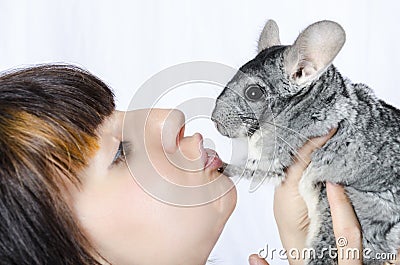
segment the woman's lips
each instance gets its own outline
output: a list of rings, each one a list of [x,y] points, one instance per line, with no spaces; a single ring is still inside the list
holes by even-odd
[[[207,154],[207,159],[204,167],[205,169],[208,168],[212,170],[217,170],[222,167],[223,164],[216,151],[207,148],[205,150]]]
[[[213,150],[209,148],[204,148],[203,143],[203,138],[201,134],[197,133],[200,137],[199,148],[201,153],[201,157],[204,167],[204,169],[217,170],[222,167],[223,163],[219,157],[216,151]]]

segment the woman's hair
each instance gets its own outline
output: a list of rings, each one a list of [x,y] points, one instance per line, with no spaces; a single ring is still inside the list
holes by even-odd
[[[96,130],[103,120],[113,112],[115,106],[112,92],[103,82],[83,69],[68,65],[42,65],[5,73],[0,76],[0,264],[51,264],[99,264],[94,257],[98,254],[80,228],[66,200],[66,189],[72,185],[79,187],[78,173],[85,167],[98,146]]]

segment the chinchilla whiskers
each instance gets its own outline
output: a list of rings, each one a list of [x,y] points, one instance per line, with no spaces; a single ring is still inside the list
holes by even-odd
[[[260,128],[258,120],[254,117],[252,117],[244,115],[239,115],[242,122],[249,126],[248,130],[247,131],[249,137],[250,137]]]
[[[304,159],[300,156],[296,149],[292,146],[283,138],[277,134],[275,133],[276,131],[274,132],[276,136],[277,137],[285,143],[290,149],[302,162],[306,163]],[[273,122],[265,121],[267,123],[274,126],[287,130],[291,131],[302,137],[304,139],[308,140],[310,139],[306,137],[292,129],[289,128],[281,125],[279,125]],[[253,127],[251,123],[250,125],[252,126],[248,129],[248,135],[250,136],[254,134],[258,129],[258,128]],[[243,115],[240,115],[240,116],[244,123],[245,121],[246,120],[253,121],[258,119],[255,118]],[[292,158],[293,160],[295,159],[293,158]]]
[[[263,120],[263,122],[277,127],[283,129],[290,131],[294,133],[300,138],[305,139],[303,140],[308,140],[316,146],[318,145],[314,143],[309,139],[309,138],[294,130],[285,126],[277,124],[277,123],[266,120]],[[253,117],[251,117],[255,115],[251,113],[244,113],[239,115],[243,122],[250,121],[254,122],[256,120],[259,125],[259,122],[257,118]],[[275,117],[272,118],[275,119]]]
[[[251,112],[244,112],[242,113],[238,113],[238,115],[249,116],[250,117],[251,116],[255,116],[255,114]]]
[[[292,129],[282,125],[277,124],[275,121],[275,117],[276,116],[272,115],[274,122],[270,122],[266,120],[264,122],[271,125],[275,126],[279,128],[287,130],[295,133],[297,137],[302,138],[313,143],[316,147],[317,145],[307,137],[296,131]],[[302,157],[297,150],[297,149],[292,146],[282,137],[277,133],[276,134],[276,129],[275,131],[275,137],[276,137],[282,140],[289,148],[295,156],[296,157],[301,161],[307,165],[308,164]],[[292,162],[296,162],[295,158],[292,155],[291,158],[294,161]]]
[[[259,128],[251,127],[247,130],[247,133],[248,137],[251,137],[258,129]]]
[[[241,113],[237,115],[242,119],[248,119],[255,120],[259,121],[258,120],[253,113]]]
[[[298,137],[311,142],[311,143],[315,145],[313,146],[319,146],[315,143],[309,138],[303,135],[295,130],[292,129],[282,125],[280,125],[276,123],[268,121],[263,121],[263,122],[277,127],[283,129],[290,131],[296,134]]]
[[[257,118],[245,115],[239,115],[240,119],[245,122],[246,121],[250,121],[254,123],[254,122],[259,123]]]
[[[294,130],[285,126],[272,122],[265,120],[264,122],[282,129],[290,131],[296,134],[297,137],[301,137],[305,140],[310,140],[310,142],[312,142],[309,138]],[[297,158],[306,164],[308,164],[306,162],[300,155],[294,147],[289,144],[286,140],[277,134],[275,134],[277,138],[278,138],[285,143]],[[243,122],[248,121],[255,122],[253,121],[257,121],[258,124],[258,119],[245,115],[241,114],[240,117],[241,118]],[[248,130],[248,135],[250,136],[254,134],[254,133],[259,129],[252,126],[254,124],[250,124],[251,126]],[[292,156],[293,161],[295,161],[295,160]],[[312,144],[316,145],[315,143]]]
[[[295,148],[288,143],[284,138],[278,135],[276,135],[276,137],[283,141],[289,148],[297,158],[306,164],[308,164],[302,157],[296,149],[297,148]],[[295,162],[295,161],[294,157],[291,157],[294,162]],[[281,144],[280,146],[282,146]]]
[[[257,121],[258,122],[256,118],[248,117],[245,116],[241,116],[240,119],[242,120]]]

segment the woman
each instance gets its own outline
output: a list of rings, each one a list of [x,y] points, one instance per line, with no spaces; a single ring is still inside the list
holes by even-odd
[[[174,110],[139,110],[128,113],[114,111],[113,94],[105,84],[89,73],[76,67],[65,65],[44,65],[5,73],[0,78],[0,254],[1,264],[158,264],[205,264],[208,256],[235,206],[237,193],[230,180],[218,172],[220,161],[214,154],[203,148],[201,134],[183,137],[183,114]],[[296,194],[297,182],[307,164],[298,162],[288,170],[288,181],[277,191],[275,213],[284,247],[304,247],[305,233],[300,221],[307,211],[293,212],[279,211],[284,207],[304,204],[298,196],[292,199],[280,200],[280,194]],[[160,176],[177,186],[196,187],[210,183],[215,183],[208,192],[218,196],[200,198],[209,200],[192,207],[186,207],[193,201],[191,197],[168,197],[171,201],[161,199],[165,186],[158,181]],[[361,246],[356,219],[352,216],[347,223],[335,225],[339,234],[355,227],[354,245]],[[327,140],[329,136],[314,140],[320,142],[307,144],[299,153],[305,157]],[[348,202],[338,209],[338,216],[345,210],[352,212]],[[256,257],[251,257],[250,262],[265,262]],[[156,182],[146,183],[147,179],[155,176]],[[331,193],[343,198],[343,191]],[[170,204],[180,201],[185,207]],[[343,199],[338,198],[333,205],[340,204]],[[161,184],[150,192],[145,188],[153,187]]]

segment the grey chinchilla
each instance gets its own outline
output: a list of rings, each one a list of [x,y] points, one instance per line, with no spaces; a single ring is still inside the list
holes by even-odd
[[[369,87],[363,84],[355,84],[342,76],[332,63],[345,41],[345,32],[340,25],[332,21],[321,21],[311,25],[301,32],[293,45],[280,45],[278,26],[270,19],[262,31],[258,44],[258,55],[241,67],[218,97],[212,118],[221,134],[230,137],[249,137],[249,154],[245,165],[228,165],[225,170],[225,174],[232,175],[242,174],[257,185],[265,179],[276,179],[279,183],[285,179],[285,169],[292,164],[296,151],[310,138],[327,134],[333,128],[337,128],[335,135],[321,148],[313,153],[311,162],[301,179],[299,190],[306,202],[309,211],[310,223],[307,244],[316,252],[308,259],[307,264],[337,264],[338,260],[325,250],[337,248],[333,231],[331,217],[324,183],[328,181],[343,185],[355,211],[362,228],[363,247],[368,250],[368,256],[364,256],[363,264],[382,264],[386,260],[378,259],[388,253],[396,253],[400,246],[400,111],[394,107],[377,98]]]

